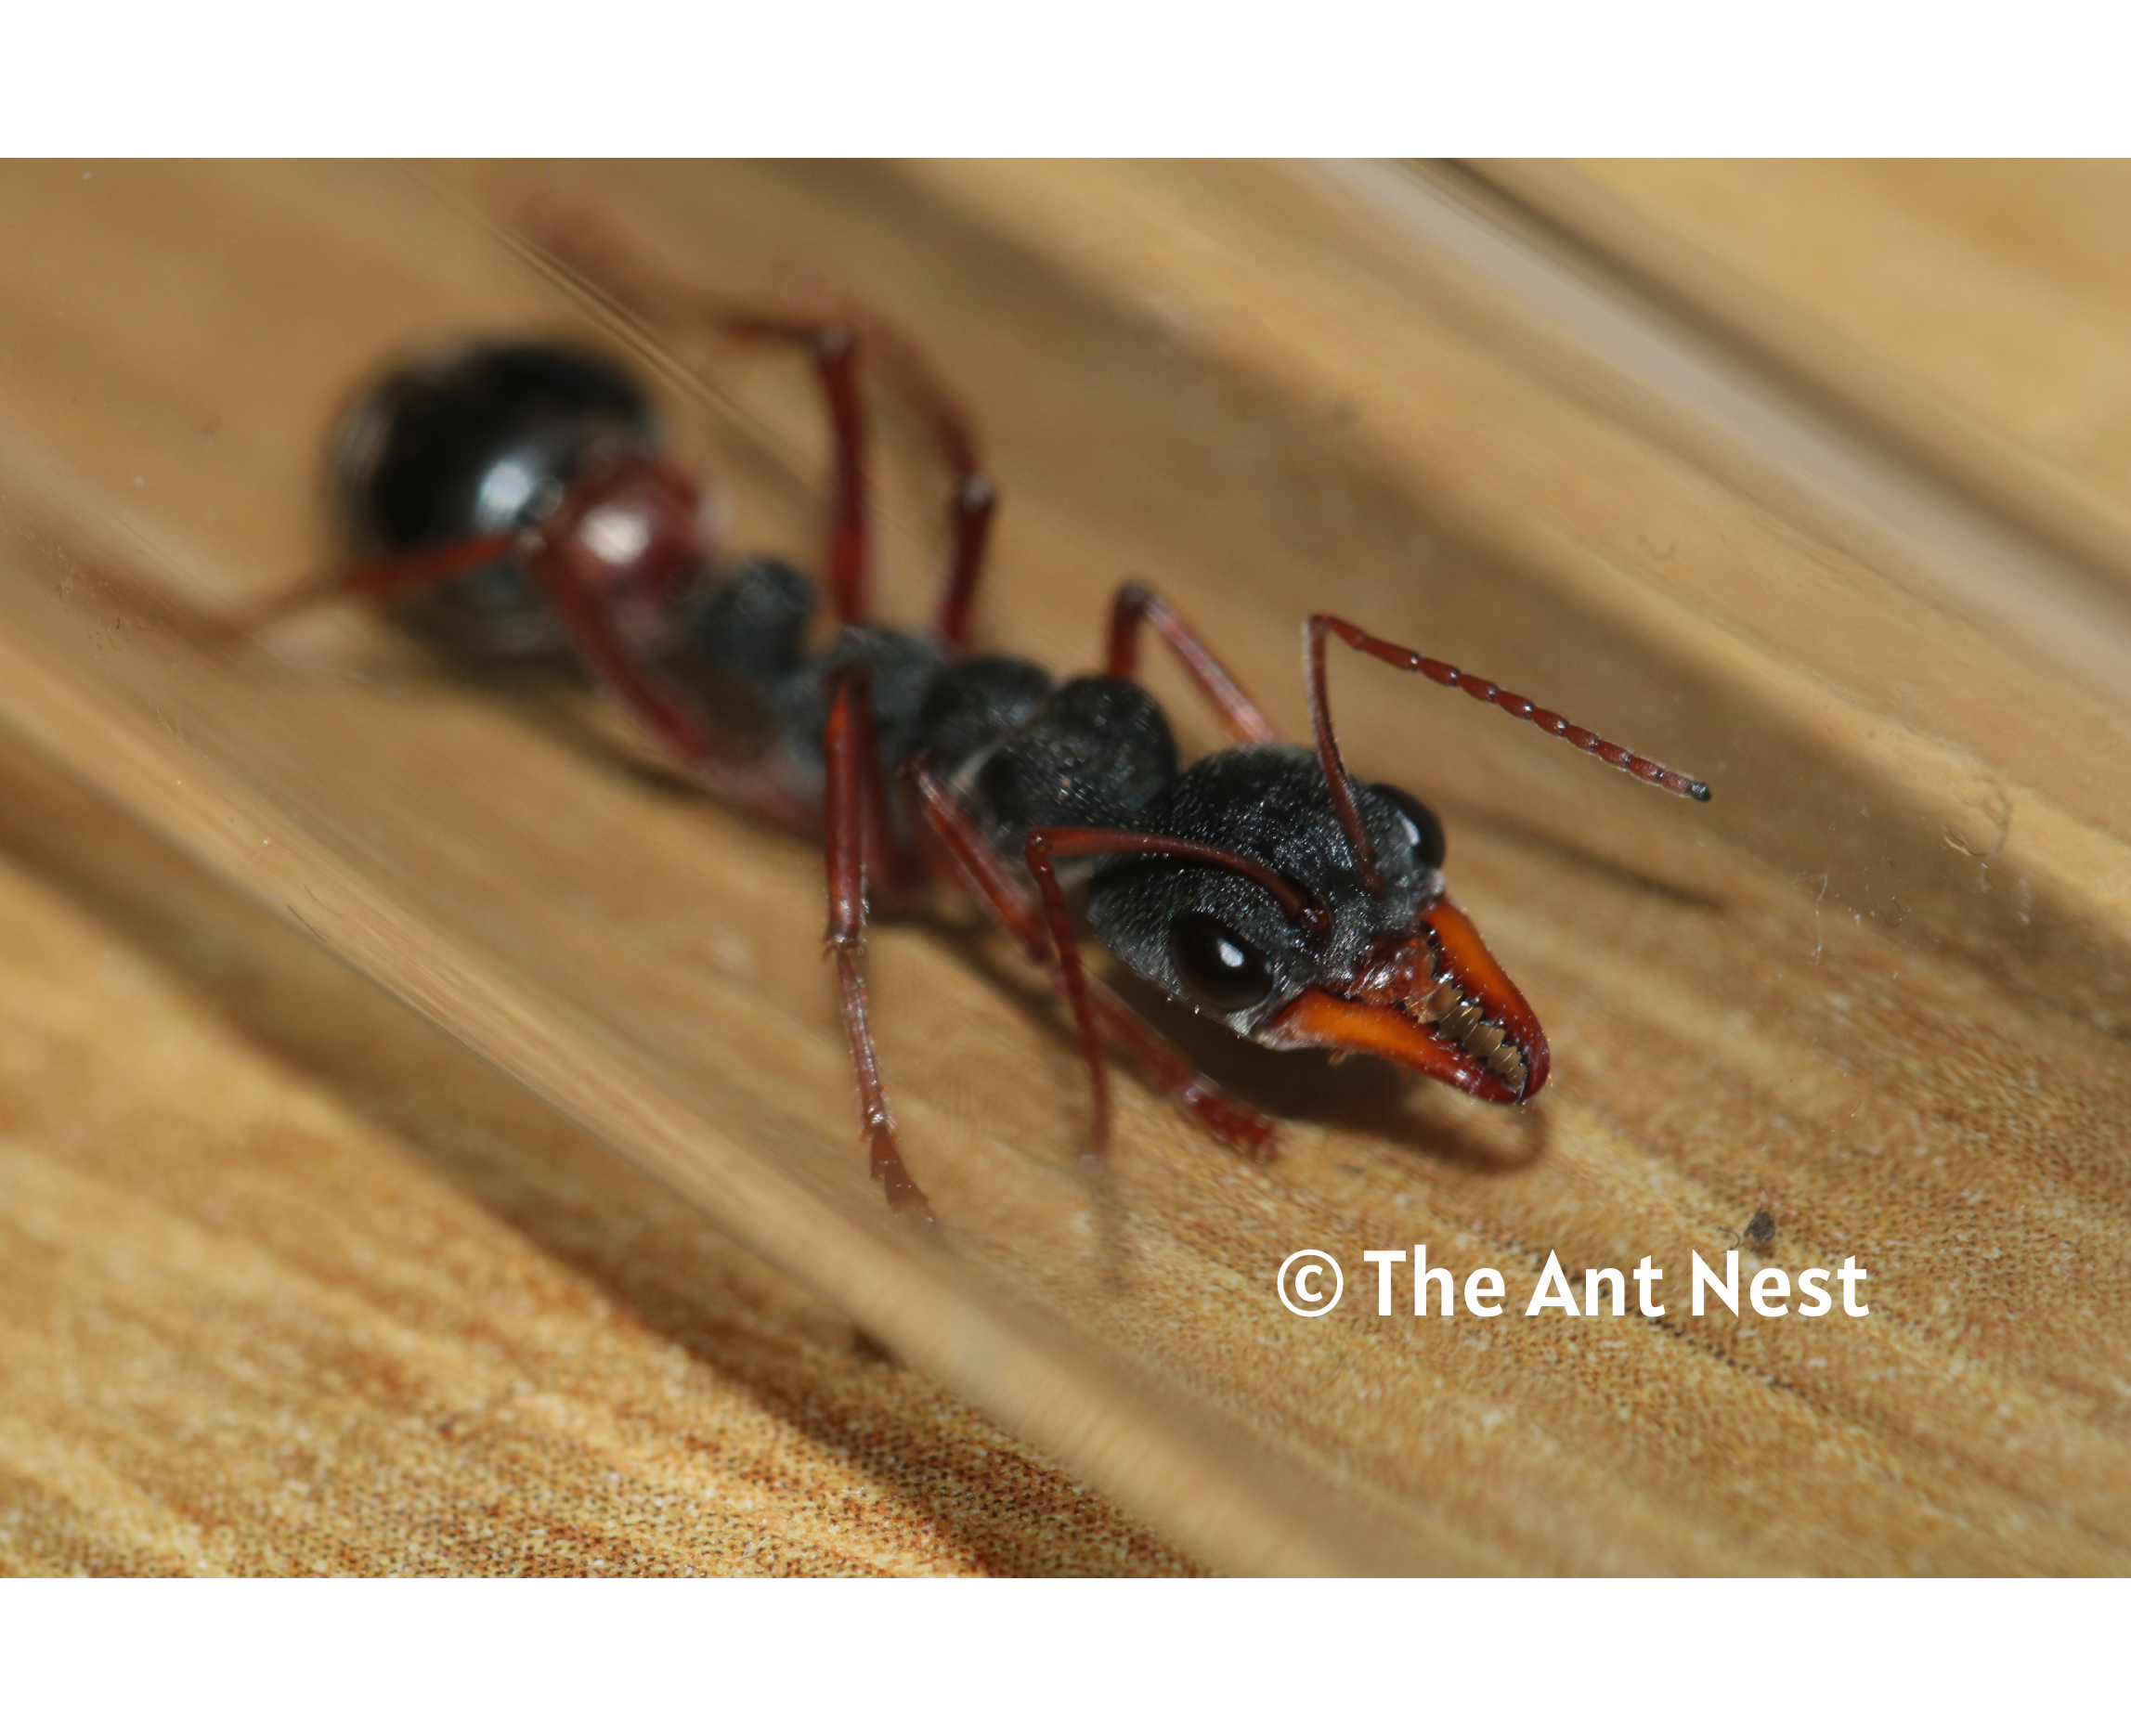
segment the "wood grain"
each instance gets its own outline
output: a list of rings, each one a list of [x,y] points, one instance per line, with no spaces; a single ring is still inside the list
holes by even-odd
[[[15,725],[227,875],[265,898],[926,1367],[1224,1568],[2117,1572],[2127,1560],[2125,1001],[2131,902],[2123,618],[2075,551],[1800,404],[1782,383],[1456,177],[1243,168],[608,166],[560,170],[153,169],[11,172],[0,190],[19,228],[48,239],[0,279],[9,365],[0,704]],[[886,1221],[860,1174],[810,853],[678,792],[565,691],[466,679],[349,618],[256,646],[213,642],[196,605],[261,593],[327,551],[315,470],[331,408],[389,352],[448,331],[531,325],[643,340],[530,265],[513,235],[535,210],[587,213],[644,268],[730,296],[858,296],[920,342],[978,414],[1007,500],[985,641],[1085,667],[1115,578],[1146,572],[1206,625],[1275,718],[1298,726],[1295,622],[1325,603],[1527,693],[1717,785],[1709,810],[1667,801],[1466,703],[1359,667],[1334,677],[1351,758],[1423,792],[1449,823],[1451,885],[1549,1025],[1558,1070],[1539,1106],[1501,1116],[1374,1070],[1203,1046],[1208,1064],[1289,1118],[1280,1158],[1261,1169],[1207,1147],[1127,1083],[1113,1176],[1091,1188],[1072,1162],[1077,1081],[1057,1014],[976,932],[954,923],[889,927],[874,948],[875,1005],[910,1156],[948,1225],[931,1240]],[[803,380],[686,332],[660,331],[653,357],[684,450],[727,480],[738,544],[805,551],[819,443]],[[1664,1266],[1665,1320],[1376,1316],[1361,1250],[1422,1244],[1460,1269],[1501,1267],[1520,1299],[1543,1263]],[[1869,1318],[1743,1320],[1685,1313],[1689,1250],[1718,1263],[1761,1208],[1778,1226],[1759,1264],[1868,1266]],[[933,554],[924,466],[907,457],[890,473],[892,602],[915,609]],[[1340,1255],[1350,1301],[1315,1322],[1277,1308],[1272,1270],[1305,1245]]]
[[[1190,1562],[763,1263],[291,926],[186,860],[7,738],[0,747],[0,921],[9,974],[0,1021],[0,1251],[10,1302],[0,1326],[0,1573],[23,1574],[775,1574],[1182,1573]]]

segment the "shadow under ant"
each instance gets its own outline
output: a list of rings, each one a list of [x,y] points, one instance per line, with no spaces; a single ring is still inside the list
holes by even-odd
[[[1407,1152],[1483,1174],[1519,1171],[1543,1159],[1549,1147],[1547,1108],[1536,1104],[1489,1113],[1488,1123],[1501,1136],[1475,1134],[1440,1108],[1449,1088],[1418,1077],[1389,1061],[1360,1054],[1344,1058],[1322,1050],[1267,1050],[1189,1010],[1125,971],[1111,974],[1111,987],[1210,1079],[1276,1119],[1370,1135]]]
[[[1501,1137],[1477,1135],[1435,1107],[1443,1088],[1373,1056],[1354,1056],[1343,1062],[1321,1050],[1276,1051],[1250,1042],[1180,1005],[1129,972],[1113,966],[1099,973],[1112,990],[1215,1083],[1277,1121],[1311,1123],[1372,1136],[1415,1155],[1481,1173],[1514,1172],[1542,1159],[1549,1148],[1548,1114],[1541,1105],[1527,1105],[1504,1119]],[[953,922],[913,915],[906,920],[921,920],[997,992],[1071,1049],[1077,1043],[1069,1017],[1054,989],[1004,956],[991,927],[975,918]],[[1060,1120],[1070,1127],[1087,1112],[1084,1090]],[[1213,1152],[1229,1152],[1214,1136],[1190,1123],[1189,1132]],[[1280,1161],[1277,1144],[1261,1161]],[[1113,1057],[1112,1065],[1137,1073],[1126,1061]]]
[[[474,693],[569,754],[660,798],[715,812],[762,836],[790,841],[792,832],[771,818],[715,797],[685,771],[603,724],[595,688],[565,648],[550,656],[507,659],[417,638],[417,643],[454,691]],[[712,682],[689,688],[723,741],[769,752],[771,745],[760,717],[743,699]]]

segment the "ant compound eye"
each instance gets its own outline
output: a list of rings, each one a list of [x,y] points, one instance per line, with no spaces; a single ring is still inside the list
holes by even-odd
[[[1440,868],[1445,859],[1447,842],[1441,823],[1432,810],[1416,797],[1394,785],[1380,783],[1372,786],[1373,792],[1391,805],[1398,813],[1406,827],[1416,860],[1425,868]]]
[[[1170,934],[1173,964],[1202,1008],[1226,1012],[1244,1010],[1264,999],[1272,988],[1272,973],[1263,954],[1223,924],[1203,913],[1187,912],[1175,918]]]

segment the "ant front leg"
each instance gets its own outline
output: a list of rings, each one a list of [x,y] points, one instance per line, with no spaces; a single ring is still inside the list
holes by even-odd
[[[911,1210],[929,1223],[934,1220],[929,1202],[909,1176],[894,1141],[893,1124],[873,1042],[861,965],[866,931],[869,845],[878,823],[868,819],[881,810],[880,771],[874,742],[870,671],[860,666],[843,666],[830,672],[831,704],[825,733],[827,911],[826,943],[835,957],[848,1042],[858,1083],[862,1113],[862,1135],[870,1142],[872,1177],[882,1184],[890,1208]]]
[[[927,765],[920,763],[906,770],[905,780],[916,804],[946,850],[963,884],[1023,948],[1033,963],[1047,967],[1060,994],[1078,1015],[1079,1006],[1058,962],[1046,915],[1029,886]],[[1112,991],[1083,971],[1079,978],[1090,1017],[1107,1037],[1125,1051],[1189,1116],[1221,1142],[1251,1158],[1266,1155],[1277,1136],[1273,1122],[1199,1073],[1183,1056]],[[1107,1131],[1107,1083],[1098,1049],[1090,1065],[1091,1090],[1100,1094]],[[1100,1145],[1091,1140],[1091,1155],[1099,1161]]]
[[[1201,691],[1232,733],[1242,742],[1266,743],[1279,740],[1277,732],[1187,619],[1162,597],[1137,579],[1126,581],[1114,598],[1108,638],[1108,675],[1125,681],[1137,680],[1138,630],[1143,622],[1152,627],[1173,649]]]

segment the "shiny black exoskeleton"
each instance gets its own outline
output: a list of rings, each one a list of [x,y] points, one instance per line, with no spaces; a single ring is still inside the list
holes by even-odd
[[[389,555],[536,525],[558,504],[569,481],[594,454],[622,448],[656,451],[663,436],[656,413],[634,382],[600,356],[547,343],[482,343],[453,349],[399,370],[375,385],[343,421],[334,456],[335,498],[352,541],[362,550]],[[408,602],[420,623],[463,650],[510,656],[560,649],[566,638],[518,563],[506,557],[453,577]]]
[[[1549,1050],[1533,1013],[1444,890],[1444,831],[1430,809],[1400,788],[1350,778],[1331,725],[1322,665],[1328,637],[1493,704],[1652,784],[1705,800],[1708,789],[1498,687],[1325,615],[1310,617],[1305,643],[1315,747],[1284,745],[1189,626],[1143,586],[1124,586],[1111,610],[1107,672],[1061,681],[1020,657],[971,654],[966,630],[994,502],[965,425],[928,380],[919,391],[952,470],[949,569],[933,632],[896,631],[868,620],[868,514],[856,336],[846,325],[747,316],[727,321],[735,333],[805,346],[821,377],[836,441],[821,583],[776,557],[724,561],[703,494],[661,451],[657,419],[629,376],[599,356],[546,343],[477,343],[391,375],[343,422],[336,477],[346,517],[363,554],[341,588],[413,608],[421,623],[496,655],[526,655],[565,644],[669,754],[714,790],[794,823],[820,814],[827,836],[830,933],[876,1174],[894,1203],[927,1210],[896,1149],[859,975],[870,882],[888,850],[908,867],[926,830],[966,883],[1056,976],[1077,1022],[1096,1098],[1089,1152],[1108,1136],[1102,1040],[1123,1043],[1204,1124],[1240,1147],[1263,1146],[1269,1125],[1199,1076],[1083,970],[1057,863],[1071,858],[1086,874],[1085,921],[1121,964],[1171,996],[1264,1045],[1375,1052],[1495,1103],[1523,1102],[1545,1082]],[[1133,678],[1142,625],[1165,639],[1241,743],[1184,767],[1162,707]],[[767,750],[737,753],[711,725],[710,689],[739,693],[760,712]],[[825,597],[836,625],[816,630]]]

